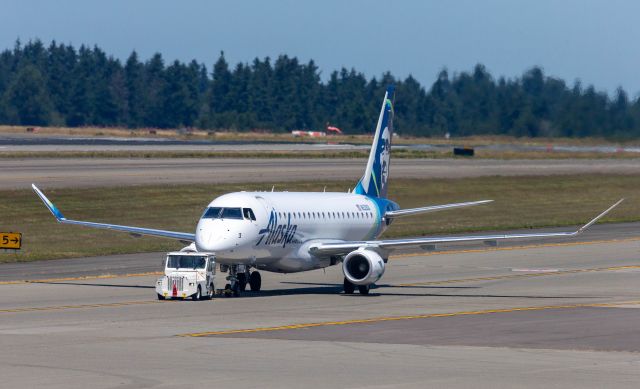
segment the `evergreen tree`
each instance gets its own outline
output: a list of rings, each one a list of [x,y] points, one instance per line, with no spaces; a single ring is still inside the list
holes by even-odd
[[[144,66],[138,59],[137,53],[133,51],[128,58],[124,67],[124,80],[127,93],[126,107],[126,118],[125,122],[128,127],[132,128],[145,126],[145,84],[144,75],[145,71]]]
[[[53,107],[49,97],[49,92],[46,88],[45,79],[34,64],[29,64],[22,67],[7,88],[2,99],[2,106],[5,108],[3,116],[8,124],[27,125],[49,125],[53,111]]]
[[[231,69],[222,52],[209,75],[205,66],[194,61],[187,63],[176,61],[166,68],[160,53],[142,63],[134,50],[123,65],[97,47],[74,47],[53,42],[47,47],[38,40],[23,43],[17,40],[13,48],[0,52],[0,123],[39,125],[157,127],[168,128],[193,127],[244,130],[261,129],[276,131],[288,131],[294,129],[323,129],[327,123],[340,127],[347,133],[362,133],[374,131],[372,120],[379,112],[380,97],[389,84],[396,84],[397,93],[395,130],[403,134],[438,136],[448,133],[454,136],[493,134],[534,137],[567,136],[592,136],[627,138],[640,136],[640,96],[631,99],[621,87],[611,97],[579,82],[570,87],[562,80],[545,75],[541,67],[533,67],[514,79],[494,79],[484,66],[478,63],[471,71],[451,75],[443,69],[427,91],[412,75],[399,81],[389,72],[369,80],[356,69],[333,71],[324,83],[315,61],[301,63],[297,58],[281,55],[272,63],[270,58],[256,59],[250,64],[238,63]]]

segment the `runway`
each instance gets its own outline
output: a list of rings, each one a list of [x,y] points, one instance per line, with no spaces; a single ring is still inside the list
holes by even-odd
[[[159,159],[83,158],[36,159],[4,159],[0,171],[0,190],[28,188],[33,181],[45,188],[168,184],[264,182],[269,183],[313,180],[356,180],[363,173],[365,159],[241,159],[191,158]],[[394,159],[391,168],[393,178],[414,178],[418,179],[441,178],[457,178],[491,176],[554,175],[573,174],[636,174],[640,169],[640,159],[517,160],[429,159]]]
[[[308,273],[284,275],[263,273],[263,292],[199,302],[186,301],[158,302],[153,292],[154,275],[116,275],[99,278],[78,271],[79,262],[62,263],[57,278],[31,283],[0,283],[0,372],[7,387],[182,387],[190,385],[249,387],[299,387],[301,382],[314,387],[397,387],[512,388],[526,387],[635,388],[640,380],[640,305],[640,240],[630,235],[634,226],[628,228],[629,236],[609,236],[602,230],[570,244],[545,241],[523,247],[459,249],[432,255],[406,253],[391,258],[384,277],[370,296],[340,294],[342,275],[338,266]],[[138,262],[130,271],[153,270],[158,258],[148,258],[147,268]],[[121,257],[103,258],[114,263],[135,262],[135,256]],[[24,274],[6,267],[0,267],[0,273]]]

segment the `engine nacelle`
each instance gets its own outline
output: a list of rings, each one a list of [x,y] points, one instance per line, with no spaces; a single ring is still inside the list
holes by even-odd
[[[343,261],[343,272],[348,281],[356,285],[369,285],[374,283],[381,278],[385,270],[385,264],[383,259],[379,254],[374,251],[365,249],[359,249],[348,254]]]

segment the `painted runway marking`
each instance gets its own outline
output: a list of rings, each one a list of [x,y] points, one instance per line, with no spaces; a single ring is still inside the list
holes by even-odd
[[[432,281],[411,283],[397,284],[391,286],[407,287],[414,286],[421,286],[436,285],[460,283],[485,281],[489,281],[509,279],[527,278],[562,275],[569,274],[586,273],[610,271],[614,271],[634,269],[640,269],[640,265],[628,265],[626,266],[620,266],[600,268],[578,269],[538,272],[518,274],[513,274],[493,276],[468,278],[454,279],[438,281]]]
[[[248,329],[228,330],[180,334],[176,336],[183,337],[204,337],[224,335],[278,331],[319,327],[362,324],[395,321],[420,319],[474,315],[479,315],[525,311],[536,311],[556,309],[571,309],[587,307],[613,307],[640,304],[640,300],[635,301],[604,303],[596,303],[544,306],[522,307],[499,309],[454,312],[450,313],[444,313],[424,314],[400,316],[382,317],[364,319],[296,324],[271,327],[264,327]]]
[[[76,281],[102,279],[125,278],[135,277],[154,276],[159,276],[163,274],[163,272],[145,272],[141,273],[119,274],[94,275],[75,277],[53,278],[48,279],[28,280],[0,281],[0,285],[9,285],[31,283],[49,283],[53,282]]]
[[[613,243],[618,243],[640,241],[640,237],[635,237],[631,238],[611,239],[578,242],[548,243],[502,247],[498,247],[474,249],[450,250],[438,251],[432,252],[412,253],[393,255],[389,257],[392,259],[399,259],[407,257],[441,255],[454,254],[481,253],[499,251],[506,251],[532,249],[536,248],[559,247],[566,247],[587,245]]]
[[[539,273],[553,273],[561,271],[561,269],[555,269],[541,268],[537,269],[531,268],[512,268],[511,271],[514,272]]]
[[[148,300],[146,301],[135,301],[123,302],[107,303],[89,304],[67,305],[58,306],[38,307],[11,308],[9,309],[0,309],[0,313],[16,313],[25,312],[48,311],[60,310],[92,308],[115,307],[125,306],[138,305],[154,304],[163,303],[163,301]]]

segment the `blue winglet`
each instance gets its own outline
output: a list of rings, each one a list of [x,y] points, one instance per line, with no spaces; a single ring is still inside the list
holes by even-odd
[[[66,219],[57,207],[38,189],[35,184],[32,184],[32,188],[40,198],[49,210],[58,221],[66,220]]]

